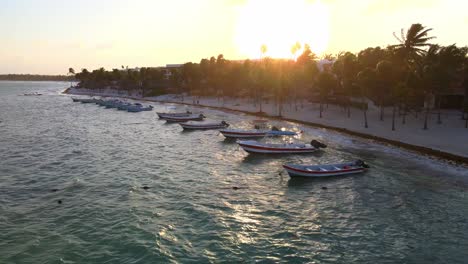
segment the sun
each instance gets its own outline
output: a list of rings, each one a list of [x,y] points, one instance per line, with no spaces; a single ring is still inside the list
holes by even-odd
[[[300,42],[302,49],[306,43],[310,46],[312,51],[319,55],[323,53],[327,48],[329,36],[329,14],[327,6],[318,0],[314,1],[300,0],[248,0],[240,9],[237,25],[236,41],[240,54],[252,58],[259,58],[261,55],[261,46],[266,45],[267,49],[266,56],[277,58],[292,58],[293,56],[291,49],[294,44]],[[300,49],[296,54],[300,54]]]

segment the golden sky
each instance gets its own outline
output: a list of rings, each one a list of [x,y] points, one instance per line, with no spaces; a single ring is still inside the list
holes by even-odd
[[[408,27],[413,23],[420,23],[434,29],[432,33],[438,38],[434,42],[446,45],[455,43],[461,46],[468,45],[468,34],[463,33],[468,26],[468,1],[458,0],[261,0],[132,0],[77,0],[73,1],[53,0],[0,0],[0,32],[2,36],[0,43],[0,73],[65,74],[70,66],[78,70],[84,68],[93,69],[101,67],[108,69],[124,66],[135,67],[164,65],[170,63],[199,62],[201,58],[205,58],[222,53],[228,59],[239,59],[260,56],[260,44],[268,45],[268,55],[274,57],[291,57],[291,47],[295,42],[308,43],[317,53],[335,53],[346,50],[355,52],[370,46],[384,46],[397,43],[392,33]]]

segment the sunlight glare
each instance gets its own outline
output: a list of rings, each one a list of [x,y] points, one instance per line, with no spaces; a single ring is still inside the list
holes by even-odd
[[[260,46],[267,45],[267,51],[265,55],[274,58],[289,58],[293,57],[291,47],[297,42],[301,43],[301,48],[296,55],[300,54],[305,44],[309,44],[313,52],[319,55],[323,53],[327,48],[329,36],[329,15],[327,6],[319,1],[295,0],[284,1],[280,0],[248,0],[240,11],[237,27],[236,41],[241,54],[250,58],[258,58],[262,56]]]

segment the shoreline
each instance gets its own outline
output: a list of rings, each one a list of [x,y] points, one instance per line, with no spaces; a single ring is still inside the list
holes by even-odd
[[[109,97],[116,97],[150,102],[165,103],[201,107],[228,112],[241,113],[249,115],[268,118],[280,121],[293,122],[304,125],[332,130],[347,135],[375,141],[381,144],[385,144],[411,151],[443,160],[460,164],[468,165],[468,157],[463,156],[452,153],[423,146],[408,143],[383,137],[351,130],[346,128],[333,126],[299,119],[270,115],[264,112],[263,113],[237,109],[234,109],[222,106],[217,106],[202,104],[196,104],[185,102],[166,100],[160,100],[146,97],[115,95],[102,95],[98,93],[74,93],[70,92],[70,88],[66,88],[62,93],[64,94]]]

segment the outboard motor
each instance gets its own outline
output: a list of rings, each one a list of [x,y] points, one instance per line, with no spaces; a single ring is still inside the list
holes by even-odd
[[[310,144],[314,147],[317,148],[325,148],[328,146],[316,140],[312,140]]]
[[[369,168],[370,166],[363,161],[361,160],[357,160],[355,163],[356,166],[360,166],[365,168]]]
[[[190,111],[186,111],[187,114],[192,114],[192,112]]]
[[[220,122],[222,123],[221,124],[227,127],[231,126],[226,122],[224,120]]]
[[[281,131],[275,126],[273,126],[271,130],[274,131]]]
[[[200,114],[199,117],[201,118],[205,118],[207,117],[202,114]]]

